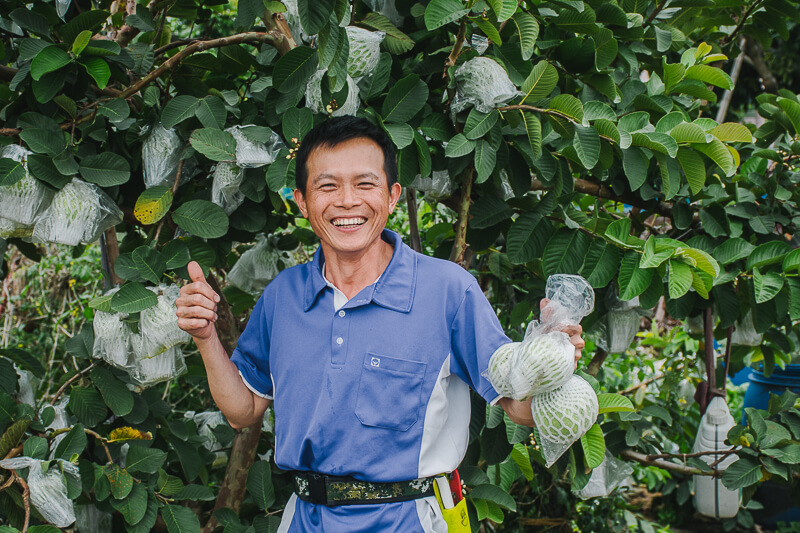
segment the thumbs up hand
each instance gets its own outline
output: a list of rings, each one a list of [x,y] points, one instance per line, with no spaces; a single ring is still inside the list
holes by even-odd
[[[208,339],[215,333],[214,324],[218,317],[216,313],[217,307],[220,297],[206,281],[201,268],[197,262],[191,261],[187,268],[192,282],[183,286],[180,291],[180,296],[176,301],[178,325],[181,329],[189,333],[196,339]]]

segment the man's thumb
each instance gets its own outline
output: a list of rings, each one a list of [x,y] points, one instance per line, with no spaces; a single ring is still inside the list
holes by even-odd
[[[205,282],[205,277],[202,269],[199,264],[195,261],[191,261],[187,266],[188,273],[192,281],[201,282]]]

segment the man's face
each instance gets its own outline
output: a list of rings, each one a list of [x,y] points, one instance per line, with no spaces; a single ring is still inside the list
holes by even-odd
[[[361,254],[380,242],[380,235],[400,196],[401,188],[398,183],[388,187],[385,173],[383,152],[375,142],[366,138],[356,138],[341,143],[334,147],[322,147],[312,151],[307,160],[308,176],[305,195],[299,190],[294,190],[294,198],[303,215],[308,219],[317,236],[321,239],[324,252],[329,253],[351,255]]]

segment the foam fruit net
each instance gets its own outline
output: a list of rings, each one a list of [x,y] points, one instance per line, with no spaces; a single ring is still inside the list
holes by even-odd
[[[0,149],[0,158],[8,158],[23,164],[25,175],[21,180],[10,186],[0,186],[0,238],[30,236],[31,228],[41,213],[49,204],[53,196],[53,192],[29,173],[27,167],[27,157],[33,153],[18,145],[9,145]]]
[[[380,58],[380,44],[385,36],[385,32],[374,32],[354,26],[349,26],[346,28],[349,44],[349,53],[347,61],[347,71],[348,75],[355,79],[369,74],[373,72]]]
[[[455,75],[457,90],[451,106],[452,112],[457,113],[471,105],[480,112],[488,113],[496,107],[504,104],[519,94],[504,68],[492,59],[485,57],[477,57],[463,63],[456,71]]]

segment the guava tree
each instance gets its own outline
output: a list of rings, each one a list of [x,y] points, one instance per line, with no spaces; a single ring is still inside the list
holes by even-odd
[[[704,360],[709,373],[697,396],[702,405],[719,392],[725,377],[715,375],[714,340],[722,342],[728,371],[761,362],[766,372],[789,361],[798,344],[794,321],[800,319],[800,253],[794,247],[797,217],[800,102],[796,94],[777,87],[763,53],[777,37],[786,39],[800,18],[796,3],[785,0],[719,1],[437,0],[417,2],[322,0],[159,1],[9,0],[0,5],[0,137],[0,233],[3,245],[36,257],[36,243],[57,242],[79,248],[100,238],[105,264],[96,271],[115,289],[92,303],[95,315],[65,346],[77,369],[59,378],[59,391],[24,404],[13,365],[40,377],[48,371],[35,347],[0,350],[0,459],[15,460],[3,467],[0,506],[12,532],[37,521],[67,527],[69,517],[51,515],[25,479],[64,481],[62,508],[109,514],[129,531],[201,529],[272,530],[291,489],[286,476],[268,463],[273,441],[269,422],[235,433],[222,421],[175,414],[172,410],[213,410],[198,356],[182,357],[183,336],[168,334],[170,295],[194,259],[223,296],[219,334],[230,352],[254,299],[245,282],[233,284],[233,270],[254,241],[263,258],[246,268],[279,269],[306,253],[316,240],[285,192],[294,185],[294,152],[314,123],[344,114],[360,114],[384,128],[395,144],[406,204],[408,241],[415,249],[458,262],[477,276],[512,339],[518,340],[537,313],[546,278],[555,273],[582,274],[595,289],[598,306],[583,323],[593,346],[583,370],[601,396],[601,423],[547,471],[533,430],[515,425],[498,410],[474,399],[470,447],[463,463],[475,529],[485,518],[499,524],[526,488],[547,479],[581,489],[608,452],[683,475],[717,475],[730,488],[744,488],[745,502],[767,477],[796,485],[800,470],[800,413],[789,393],[771,402],[769,411],[748,411],[747,423],[729,435],[739,459],[722,475],[696,457],[676,462],[664,443],[695,421],[682,418],[673,389]],[[637,312],[655,308],[677,320],[701,320],[695,337],[652,353],[664,370],[660,395],[636,394],[636,413],[619,397],[616,373],[602,367],[609,353],[624,351],[634,340],[615,327]],[[738,71],[745,57],[769,90],[757,97],[758,127],[728,110]],[[672,486],[688,500],[688,477]],[[159,375],[147,364],[159,358]],[[172,392],[187,404],[169,403]]]

